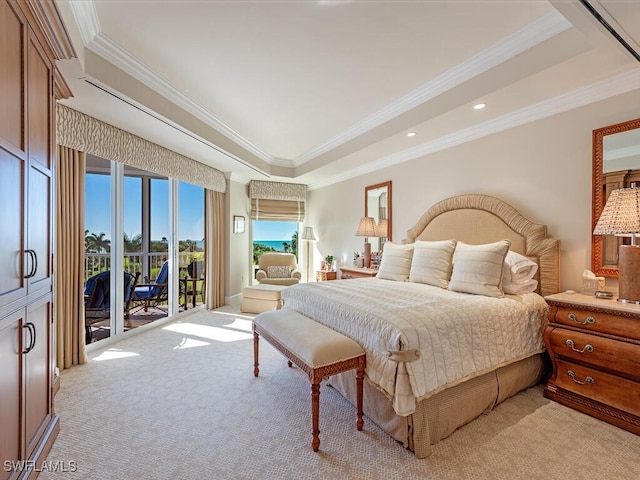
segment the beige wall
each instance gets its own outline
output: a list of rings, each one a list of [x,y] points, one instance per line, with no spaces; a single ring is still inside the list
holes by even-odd
[[[547,224],[550,235],[561,240],[561,288],[580,290],[582,271],[591,265],[591,201],[592,129],[640,117],[640,89],[632,92],[512,129],[363,176],[310,192],[310,197],[305,224],[313,226],[318,238],[314,263],[318,266],[322,255],[334,254],[339,265],[351,265],[353,252],[363,249],[363,239],[354,235],[358,220],[364,213],[364,186],[389,180],[393,181],[393,240],[400,242],[422,213],[434,203],[450,196],[469,193],[480,193],[495,196],[509,203],[534,222]]]
[[[227,265],[226,286],[226,303],[235,303],[241,300],[240,295],[244,287],[249,285],[252,272],[252,259],[250,205],[248,197],[248,186],[231,180],[227,184],[226,200],[227,206],[227,216],[229,228],[227,245],[229,261]],[[233,233],[233,215],[240,215],[245,217],[245,233]]]

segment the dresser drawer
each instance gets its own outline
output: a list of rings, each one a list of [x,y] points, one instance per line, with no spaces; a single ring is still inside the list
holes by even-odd
[[[596,366],[615,374],[619,374],[634,380],[640,381],[640,345],[562,328],[554,328],[549,337],[552,351],[554,355],[563,357]]]
[[[640,340],[640,320],[621,316],[576,308],[572,307],[555,306],[550,309],[549,316],[549,321],[593,331],[629,338]]]
[[[640,383],[613,375],[596,369],[575,364],[564,360],[556,359],[557,365],[557,376],[555,384],[559,387],[640,417]]]

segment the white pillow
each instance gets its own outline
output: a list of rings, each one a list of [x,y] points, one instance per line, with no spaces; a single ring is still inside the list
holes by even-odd
[[[452,269],[452,258],[456,244],[456,240],[445,240],[443,241],[416,241],[411,266],[409,278],[409,282],[423,283],[447,289]]]
[[[475,245],[469,245],[462,242],[457,242],[453,260],[453,271],[449,286],[449,290],[501,298],[504,294],[500,287],[502,279],[503,264],[510,245],[510,240],[502,240],[491,244]]]
[[[503,283],[526,284],[534,277],[538,270],[538,264],[530,260],[529,258],[511,250],[506,254],[503,270]]]
[[[409,277],[414,248],[414,244],[401,245],[390,242],[386,242],[384,245],[382,258],[377,278],[398,281],[407,281]]]
[[[508,283],[503,282],[502,289],[506,294],[510,294],[517,295],[535,292],[538,285],[538,281],[534,279],[530,279],[530,280],[522,284]]]

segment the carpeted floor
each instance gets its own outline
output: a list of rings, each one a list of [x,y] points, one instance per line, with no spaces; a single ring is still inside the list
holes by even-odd
[[[250,479],[592,479],[640,479],[640,437],[544,399],[539,386],[519,394],[463,428],[435,446],[433,455],[420,461],[366,418],[363,432],[355,430],[355,409],[333,389],[324,387],[321,392],[320,452],[314,454],[310,447],[310,389],[307,377],[295,368],[287,368],[285,359],[265,342],[261,342],[260,377],[254,378],[251,317],[237,313],[237,309],[226,307],[213,312],[195,311],[172,322],[92,353],[90,363],[63,372],[55,407],[61,419],[61,432],[48,457],[48,463],[67,472],[41,472],[39,479]]]

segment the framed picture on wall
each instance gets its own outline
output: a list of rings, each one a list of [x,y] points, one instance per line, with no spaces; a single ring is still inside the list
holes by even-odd
[[[245,231],[245,218],[244,216],[240,216],[234,215],[233,218],[233,233],[244,233]]]

